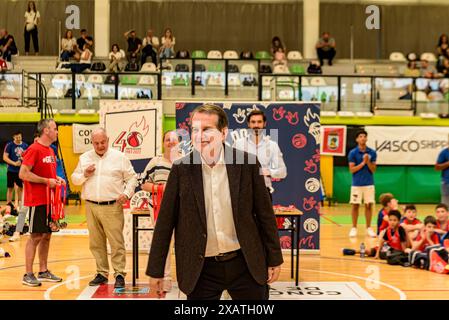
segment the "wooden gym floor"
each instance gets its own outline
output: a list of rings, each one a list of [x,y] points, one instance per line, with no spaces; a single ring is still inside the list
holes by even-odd
[[[357,256],[342,256],[342,248],[358,248],[361,242],[365,242],[370,248],[377,240],[365,238],[365,230],[362,211],[359,220],[359,237],[351,240],[348,236],[350,225],[350,206],[345,204],[322,208],[321,231],[321,251],[319,255],[300,254],[300,282],[355,282],[373,297],[377,299],[449,299],[449,276],[416,269],[388,265],[383,261],[374,260],[370,258],[362,259]],[[0,258],[0,299],[28,299],[32,300],[45,299],[76,299],[85,288],[95,273],[95,262],[89,250],[88,237],[84,235],[53,236],[50,251],[49,270],[71,282],[61,284],[45,283],[40,287],[34,288],[23,286],[21,280],[24,273],[24,253],[27,236],[23,236],[19,242],[9,243],[6,236],[0,246],[11,254],[11,258]],[[67,214],[70,218],[69,229],[86,229],[84,207],[71,205],[67,207]],[[290,254],[286,252],[284,256],[285,263],[279,281],[290,281]],[[143,252],[140,256],[140,283],[146,283],[148,278],[144,274],[148,255]],[[434,205],[418,205],[418,217],[421,218],[433,212]],[[131,283],[131,254],[127,255],[127,281]],[[172,273],[175,278],[174,256],[172,256]],[[378,204],[375,213],[380,209]],[[373,219],[377,219],[377,213]]]

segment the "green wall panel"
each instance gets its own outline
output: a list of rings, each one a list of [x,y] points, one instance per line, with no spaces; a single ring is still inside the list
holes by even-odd
[[[1,163],[0,166],[0,199],[1,201],[5,201],[6,200],[7,182],[7,166],[5,163]]]
[[[176,128],[176,118],[174,117],[169,117],[165,116],[163,122],[163,128],[164,132],[170,130],[175,130]]]
[[[407,182],[407,198],[410,199],[410,202],[421,203],[440,203],[440,190],[441,172],[437,172],[432,166],[413,167],[408,167]]]
[[[379,166],[375,174],[376,200],[378,202],[379,195],[386,192],[390,192],[394,194],[397,199],[402,203],[438,203],[440,200],[440,174],[434,170],[432,166]],[[350,190],[352,178],[348,168],[337,165],[334,169],[334,196],[339,203],[349,203]]]

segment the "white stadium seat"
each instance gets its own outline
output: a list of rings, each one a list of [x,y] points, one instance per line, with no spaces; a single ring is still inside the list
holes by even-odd
[[[313,86],[325,86],[327,85],[325,79],[322,77],[313,77],[310,82],[310,85]]]
[[[399,62],[403,62],[408,61],[402,52],[392,52],[389,57],[389,60],[392,61]]]
[[[287,55],[287,59],[290,60],[302,60],[303,58],[302,54],[298,51],[289,51]]]
[[[220,51],[216,50],[213,50],[209,51],[207,55],[207,59],[222,59],[222,55]]]
[[[430,52],[424,52],[426,53],[422,53],[420,57],[420,60],[426,60],[430,62],[436,62],[437,60],[437,59],[434,53]]]
[[[237,52],[233,50],[228,50],[224,52],[223,57],[225,59],[238,59],[239,57]]]
[[[140,72],[156,72],[157,70],[156,66],[155,64],[151,62],[148,62],[143,64],[141,69]]]
[[[242,74],[256,74],[257,72],[256,67],[252,64],[245,64],[241,66],[241,70],[240,70]]]
[[[89,76],[87,81],[88,83],[97,84],[103,84],[103,77],[101,75],[97,74],[93,74]]]
[[[62,89],[53,87],[52,89],[51,87],[47,94],[47,98],[54,99],[60,99],[64,97],[64,93]]]
[[[151,75],[142,75],[139,80],[138,85],[154,85],[155,83],[154,77]]]

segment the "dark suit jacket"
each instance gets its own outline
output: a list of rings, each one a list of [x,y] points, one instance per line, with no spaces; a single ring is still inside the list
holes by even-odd
[[[204,261],[207,237],[205,205],[203,186],[201,158],[198,152],[193,152],[174,163],[167,182],[161,206],[152,241],[146,275],[156,278],[162,278],[164,274],[164,268],[173,230],[175,230],[175,246],[177,279],[179,287],[185,294],[189,294],[193,291],[200,276]],[[267,278],[267,269],[282,264],[283,260],[274,212],[263,178],[259,171],[260,165],[253,155],[225,146],[225,158],[230,190],[233,215],[238,240],[250,273],[259,284],[266,284]],[[248,163],[248,159],[252,160],[253,165]]]

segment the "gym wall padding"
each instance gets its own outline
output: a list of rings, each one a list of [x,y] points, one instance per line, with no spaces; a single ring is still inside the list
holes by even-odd
[[[5,201],[6,200],[7,184],[7,165],[4,163],[0,163],[0,199],[1,201]]]
[[[440,173],[436,171],[430,166],[378,166],[377,170],[374,176],[376,192],[376,201],[378,201],[380,194],[387,192],[393,193],[400,203],[440,203]],[[348,167],[336,166],[334,169],[334,196],[339,203],[349,203],[350,192],[352,177],[349,171]]]
[[[163,119],[163,128],[164,132],[168,131],[169,130],[176,130],[176,117],[169,117],[165,116]]]
[[[320,160],[320,169],[322,181],[324,187],[325,193],[325,195],[329,196],[333,196],[333,185],[334,175],[333,156],[321,155]]]

